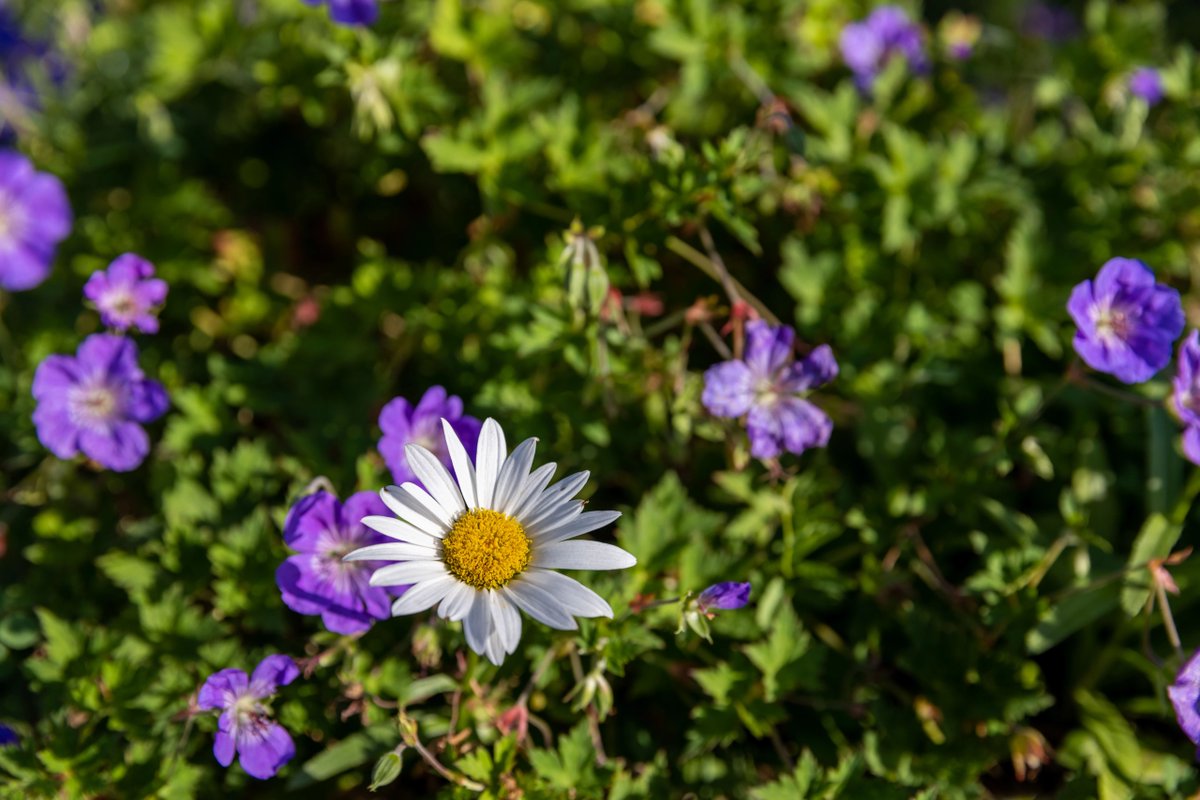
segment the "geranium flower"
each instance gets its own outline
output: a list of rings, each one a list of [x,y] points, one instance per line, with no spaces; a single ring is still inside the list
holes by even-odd
[[[795,332],[788,326],[772,327],[762,321],[753,321],[746,325],[747,340],[745,356],[716,365],[706,371],[702,403],[714,415],[728,418],[745,417],[753,457],[764,459],[774,458],[786,451],[799,454],[812,447],[823,447],[828,443],[833,423],[826,414],[804,398],[812,389],[828,383],[838,374],[838,366],[828,345],[819,346],[802,361],[795,362],[792,348]]]
[[[49,274],[57,246],[71,231],[72,213],[63,184],[53,175],[37,172],[26,157],[14,151],[0,151],[0,289],[19,291],[31,289],[42,283]]]
[[[129,471],[140,465],[149,451],[149,439],[142,426],[159,418],[168,409],[169,399],[161,384],[145,377],[139,366],[136,345],[128,339],[108,334],[93,334],[81,344],[75,356],[51,355],[40,364],[34,376],[32,392],[38,403],[33,418],[40,441],[59,458],[68,459],[80,453],[113,471]]]
[[[1154,273],[1140,260],[1114,257],[1103,266],[1094,280],[1084,280],[1073,289],[1066,307],[1079,328],[1074,339],[1074,349],[1090,367],[1113,376],[1128,384],[1141,383],[1151,378],[1170,361],[1173,343],[1183,331],[1185,320],[1179,292],[1155,281]]]
[[[237,753],[242,768],[253,777],[267,780],[295,755],[294,744],[288,732],[273,719],[265,702],[275,694],[279,687],[289,684],[299,675],[299,668],[289,656],[271,655],[263,659],[248,678],[243,670],[230,668],[221,670],[208,678],[199,692],[198,704],[201,709],[221,710],[213,751],[219,764],[228,767]]]
[[[93,273],[84,287],[84,296],[94,304],[100,313],[102,323],[123,332],[135,327],[144,333],[156,333],[160,326],[153,310],[164,302],[168,291],[168,286],[165,281],[153,277],[155,273],[154,266],[148,261],[132,253],[126,253],[116,258],[107,269]]]
[[[326,629],[336,633],[351,634],[368,630],[375,620],[388,618],[391,597],[387,591],[369,584],[370,575],[376,565],[366,562],[349,562],[342,560],[345,555],[365,545],[387,542],[386,538],[362,525],[363,517],[388,513],[386,507],[373,492],[358,492],[342,503],[329,493],[320,491],[300,499],[289,511],[284,526],[284,541],[299,554],[287,558],[276,571],[276,580],[285,604],[297,613],[321,616]]]

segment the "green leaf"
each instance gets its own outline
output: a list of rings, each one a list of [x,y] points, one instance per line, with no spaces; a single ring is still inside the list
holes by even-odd
[[[14,612],[0,619],[0,644],[15,650],[27,649],[37,643],[41,635],[37,620],[30,614],[22,612]]]
[[[143,592],[152,586],[160,570],[158,566],[146,560],[120,550],[115,550],[97,558],[96,563],[103,573],[119,586],[132,595]]]
[[[559,738],[557,751],[538,749],[530,751],[529,756],[531,764],[540,781],[552,788],[565,791],[590,789],[598,785],[595,764],[595,752],[585,723],[581,722],[574,727],[568,735]]]
[[[1121,606],[1129,617],[1135,616],[1145,608],[1151,591],[1149,571],[1146,566],[1150,560],[1164,558],[1169,555],[1182,534],[1183,525],[1172,522],[1160,513],[1154,513],[1146,520],[1134,542],[1128,562],[1129,571],[1125,577],[1121,593]]]
[[[395,745],[397,736],[392,725],[380,725],[361,731],[329,746],[323,751],[306,762],[288,782],[288,789],[292,791],[306,787],[368,763],[379,751]]]
[[[1115,609],[1118,604],[1121,590],[1120,583],[1111,581],[1097,586],[1091,586],[1075,592],[1048,609],[1026,636],[1026,648],[1032,655],[1046,651],[1077,631]]]
[[[819,684],[820,672],[824,651],[820,649],[809,649],[813,639],[805,630],[791,605],[784,602],[772,623],[769,635],[764,641],[743,647],[743,651],[750,660],[761,671],[766,701],[773,702],[785,692],[795,687],[816,688]]]
[[[35,609],[46,641],[45,652],[49,662],[60,667],[64,666],[83,653],[83,635],[66,622],[44,607]]]

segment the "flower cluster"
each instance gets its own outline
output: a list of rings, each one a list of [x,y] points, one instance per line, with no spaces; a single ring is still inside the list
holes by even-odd
[[[31,392],[38,404],[33,416],[40,442],[59,458],[69,459],[80,453],[105,468],[121,472],[138,468],[150,450],[149,438],[142,426],[155,421],[165,413],[170,403],[163,385],[146,377],[139,365],[137,346],[128,338],[111,334],[91,334],[79,347],[75,356],[51,355],[37,369]],[[97,306],[103,322],[121,333],[135,327],[145,333],[158,331],[158,321],[151,311],[165,300],[168,285],[154,277],[153,265],[132,253],[115,259],[107,270],[94,273],[84,287],[84,296]]]
[[[753,457],[770,460],[786,452],[799,454],[810,448],[827,445],[832,429],[832,422],[824,412],[804,398],[812,390],[831,381],[838,374],[838,366],[828,345],[819,346],[800,362],[795,361],[793,347],[795,331],[787,326],[773,327],[762,321],[752,321],[746,325],[747,344],[744,358],[726,361],[706,371],[702,403],[715,416],[730,418],[745,417]]]
[[[929,67],[922,30],[900,7],[883,6],[874,10],[865,20],[847,25],[842,31],[839,42],[843,60],[853,73],[860,90],[869,91],[878,75],[894,57],[902,57],[914,73],[924,73]]]

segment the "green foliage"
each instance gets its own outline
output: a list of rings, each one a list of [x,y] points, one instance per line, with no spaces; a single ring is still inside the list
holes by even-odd
[[[1164,629],[1153,568],[1165,563],[1182,594],[1169,597],[1186,648],[1195,647],[1200,562],[1179,557],[1193,542],[1200,481],[1180,454],[1166,375],[1142,387],[1121,387],[1074,361],[1066,296],[1111,256],[1140,257],[1180,292],[1194,321],[1200,230],[1200,118],[1192,4],[1088,0],[1077,37],[1058,46],[1020,33],[1018,2],[962,3],[987,30],[972,59],[947,59],[934,32],[945,3],[925,3],[933,68],[915,76],[894,60],[867,94],[856,89],[836,50],[839,31],[877,4],[828,0],[386,1],[375,27],[349,30],[300,0],[9,0],[26,31],[56,54],[33,75],[41,102],[16,124],[18,147],[66,183],[77,218],[47,283],[0,299],[0,491],[0,721],[18,732],[21,745],[0,750],[0,797],[360,796],[582,798],[1163,798],[1195,795],[1200,779],[1164,692],[1180,662]],[[280,531],[291,502],[322,485],[344,496],[391,482],[376,446],[378,410],[395,395],[415,400],[432,384],[462,396],[468,414],[498,418],[513,441],[538,436],[540,460],[591,473],[585,499],[625,515],[597,536],[636,555],[635,569],[583,576],[615,613],[559,633],[525,618],[520,649],[498,669],[468,651],[460,627],[426,614],[381,622],[362,637],[338,636],[282,605],[274,571],[289,554]],[[35,436],[31,387],[37,364],[101,328],[79,297],[86,277],[126,250],[147,256],[171,286],[159,335],[138,337],[143,369],[168,387],[172,410],[149,430],[154,450],[139,471],[121,475],[51,457]],[[829,342],[841,374],[813,398],[836,423],[830,446],[767,464],[752,459],[741,421],[716,419],[702,407],[703,371],[740,345],[745,310],[795,327],[803,350]],[[270,652],[295,656],[306,672],[271,702],[298,752],[277,778],[264,784],[212,758],[216,715],[197,711],[195,693],[211,672],[250,668]],[[690,601],[712,582],[751,581],[751,606],[705,615]],[[1168,98],[1152,110],[1128,95],[1127,74],[1142,63],[1162,68]]]

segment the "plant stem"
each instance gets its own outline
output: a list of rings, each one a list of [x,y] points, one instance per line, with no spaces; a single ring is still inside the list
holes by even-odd
[[[1155,591],[1159,607],[1161,611],[1168,638],[1178,656],[1184,658],[1184,653],[1181,641],[1170,607],[1165,588],[1160,581],[1155,581]]]
[[[678,255],[718,282],[722,282],[720,271],[707,256],[689,245],[677,236],[672,235],[667,237],[665,242],[667,249]],[[729,280],[736,289],[741,299],[750,304],[761,317],[774,325],[780,325],[779,318],[759,299],[752,294],[739,282],[730,276]]]

